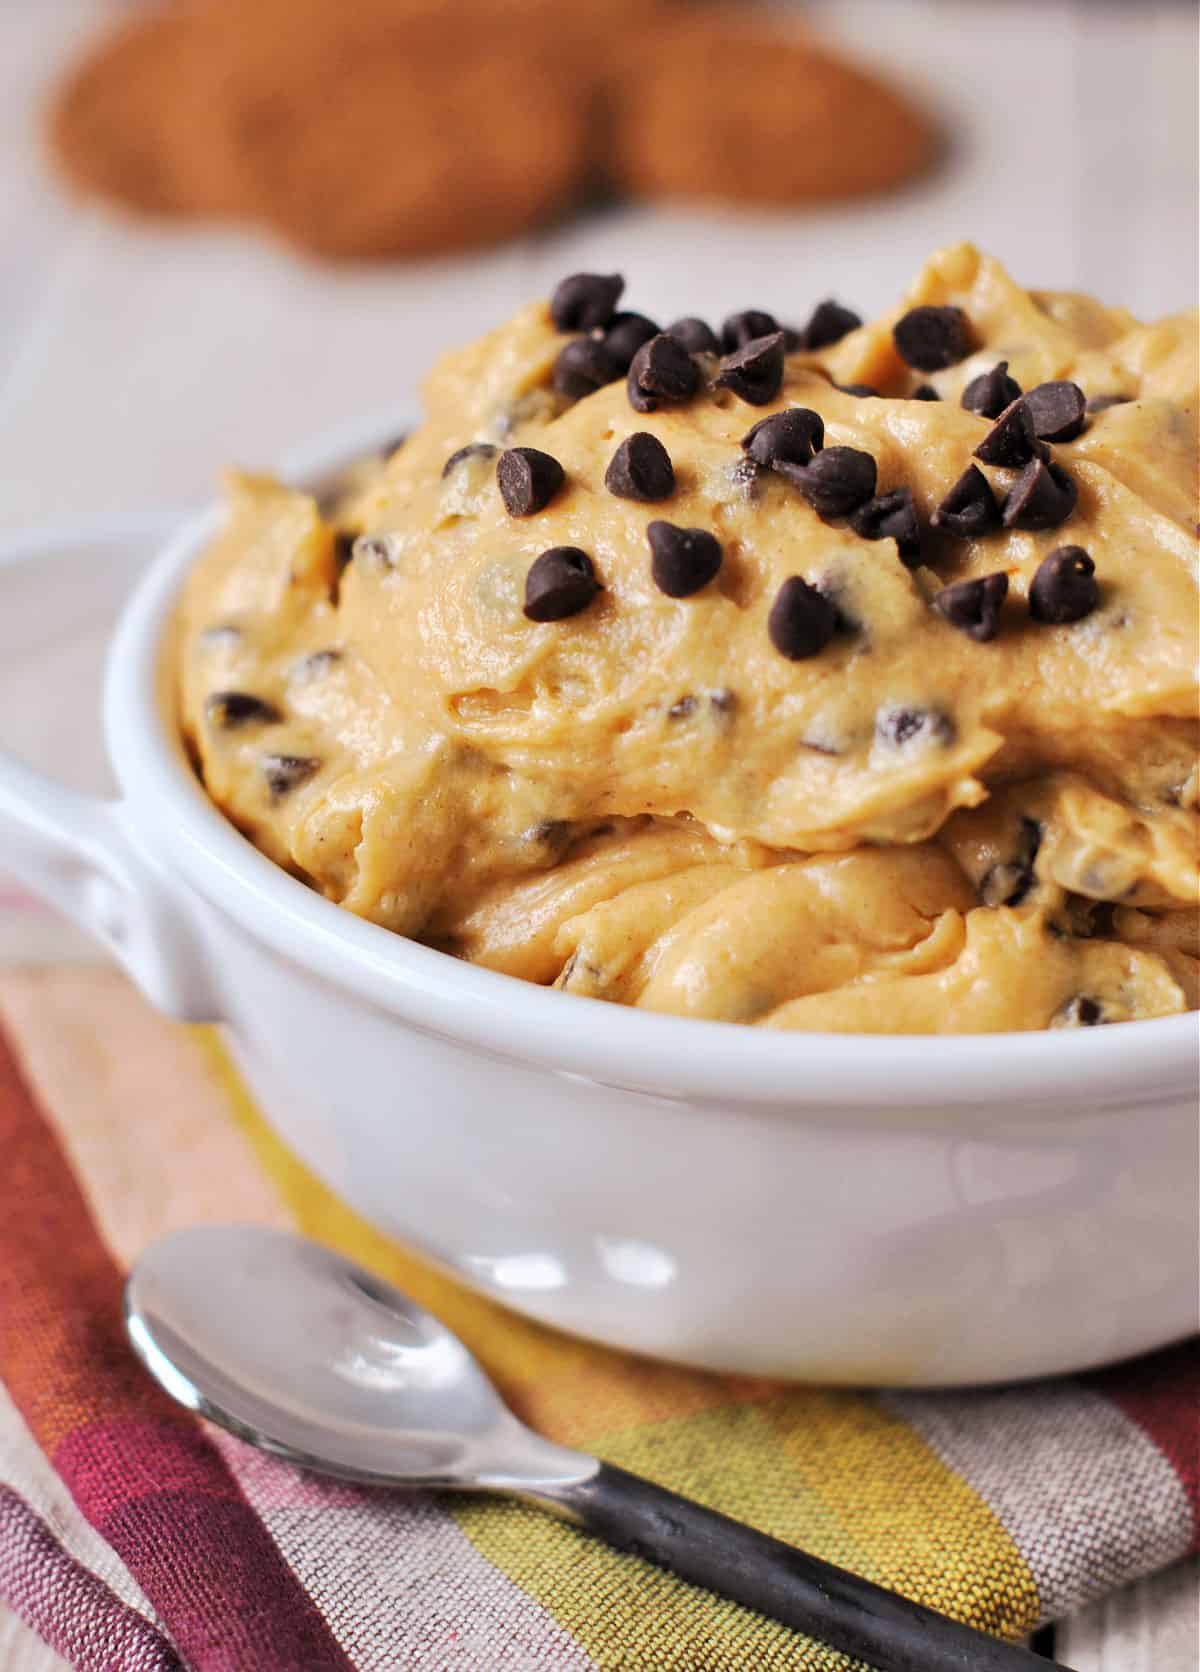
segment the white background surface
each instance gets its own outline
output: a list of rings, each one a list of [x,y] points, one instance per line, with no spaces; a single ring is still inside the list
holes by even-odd
[[[937,179],[883,203],[784,218],[707,216],[624,208],[570,223],[523,245],[453,263],[340,272],[322,271],[242,231],[155,231],[72,205],[49,176],[36,141],[36,117],[49,81],[96,26],[130,8],[119,0],[0,0],[0,529],[19,530],[77,514],[183,506],[203,500],[224,464],[270,465],[323,430],[368,411],[406,408],[415,382],[439,348],[479,331],[571,269],[621,269],[629,276],[629,304],[662,318],[760,305],[796,321],[828,293],[868,313],[893,301],[931,248],[966,235],[1001,257],[1021,281],[1043,287],[1085,288],[1147,316],[1192,304],[1197,290],[1196,20],[1191,6],[1150,0],[1123,6],[1055,0],[849,0],[809,6],[808,15],[941,108],[956,136],[955,151]],[[1056,1652],[1081,1672],[1197,1672],[1198,1651],[1194,1573],[1132,1589],[1060,1631]],[[44,1672],[63,1664],[0,1610],[0,1672]],[[96,651],[85,633],[77,666],[88,668]],[[95,751],[85,727],[77,747]]]

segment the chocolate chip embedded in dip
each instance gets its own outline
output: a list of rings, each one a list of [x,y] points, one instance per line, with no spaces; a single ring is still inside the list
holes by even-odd
[[[267,854],[350,911],[500,971],[570,991],[667,1012],[787,1028],[919,1032],[1095,1027],[1197,1004],[1197,835],[1196,319],[1188,314],[1149,326],[1082,296],[1028,293],[968,245],[934,256],[896,311],[865,326],[843,304],[822,304],[798,333],[757,309],[732,310],[720,334],[691,315],[661,333],[642,314],[618,314],[619,279],[576,274],[555,296],[440,363],[427,384],[427,423],[331,511],[264,478],[234,478],[228,526],[191,575],[181,610],[180,697],[184,728],[211,797]]]

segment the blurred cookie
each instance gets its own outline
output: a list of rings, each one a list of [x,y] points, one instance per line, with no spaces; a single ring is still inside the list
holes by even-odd
[[[929,161],[936,140],[924,115],[873,77],[798,38],[770,33],[753,14],[703,11],[669,0],[457,0],[189,0],[176,0],[122,26],[67,79],[51,111],[50,136],[58,162],[77,186],[148,214],[258,220],[306,251],[337,259],[442,254],[523,234],[583,201],[597,179],[643,196],[778,205],[877,191],[907,178]]]
[[[765,33],[742,14],[721,12],[678,24],[662,22],[643,32],[613,88],[613,168],[618,186],[642,196],[774,207],[878,192],[906,181],[931,163],[937,144],[934,126],[916,106],[877,78],[804,39]]]
[[[59,164],[76,187],[146,214],[209,217],[235,216],[246,209],[237,162],[226,131],[214,117],[213,93],[218,81],[217,47],[206,14],[194,8],[180,7],[134,18],[102,42],[62,84],[48,114],[50,143]]]
[[[452,33],[444,25],[410,26],[399,41],[376,40],[370,49],[323,65],[310,78],[293,66],[287,78],[242,88],[233,125],[244,187],[258,217],[298,246],[329,258],[426,256],[504,240],[544,223],[577,200],[588,172],[591,134],[587,97],[558,74],[534,41],[510,38],[478,22],[464,33]]]

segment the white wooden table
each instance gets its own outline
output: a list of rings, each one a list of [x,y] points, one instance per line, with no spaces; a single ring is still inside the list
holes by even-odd
[[[626,271],[632,304],[654,315],[712,314],[754,304],[795,319],[830,292],[867,312],[890,303],[933,246],[967,235],[1008,262],[1019,279],[1042,286],[1090,288],[1147,316],[1191,303],[1197,291],[1196,19],[1190,5],[1148,0],[1122,7],[1057,0],[833,0],[807,9],[830,30],[941,105],[959,136],[955,154],[937,179],[893,201],[793,217],[711,217],[628,208],[588,218],[497,253],[417,268],[324,272],[239,231],[188,230],[167,234],[111,220],[67,202],[47,173],[36,142],[36,113],[49,80],[91,30],[132,0],[0,0],[0,530],[29,528],[73,514],[186,506],[203,498],[224,464],[270,465],[323,430],[368,411],[401,408],[438,347],[466,338],[574,268]],[[1197,1570],[1185,1568],[1129,1590],[1058,1629],[1055,1653],[1082,1672],[1197,1672]],[[65,1664],[0,1609],[0,1672],[45,1672]]]

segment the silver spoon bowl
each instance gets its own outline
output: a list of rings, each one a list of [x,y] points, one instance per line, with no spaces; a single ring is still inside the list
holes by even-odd
[[[395,1288],[311,1240],[259,1226],[198,1227],[171,1235],[151,1247],[136,1264],[126,1289],[126,1321],[131,1344],[157,1382],[181,1404],[263,1450],[306,1468],[376,1486],[486,1491],[519,1496],[653,1562],[888,1672],[1045,1672],[1056,1664],[974,1630],[640,1478],[534,1434],[512,1414],[475,1358],[452,1332]]]

